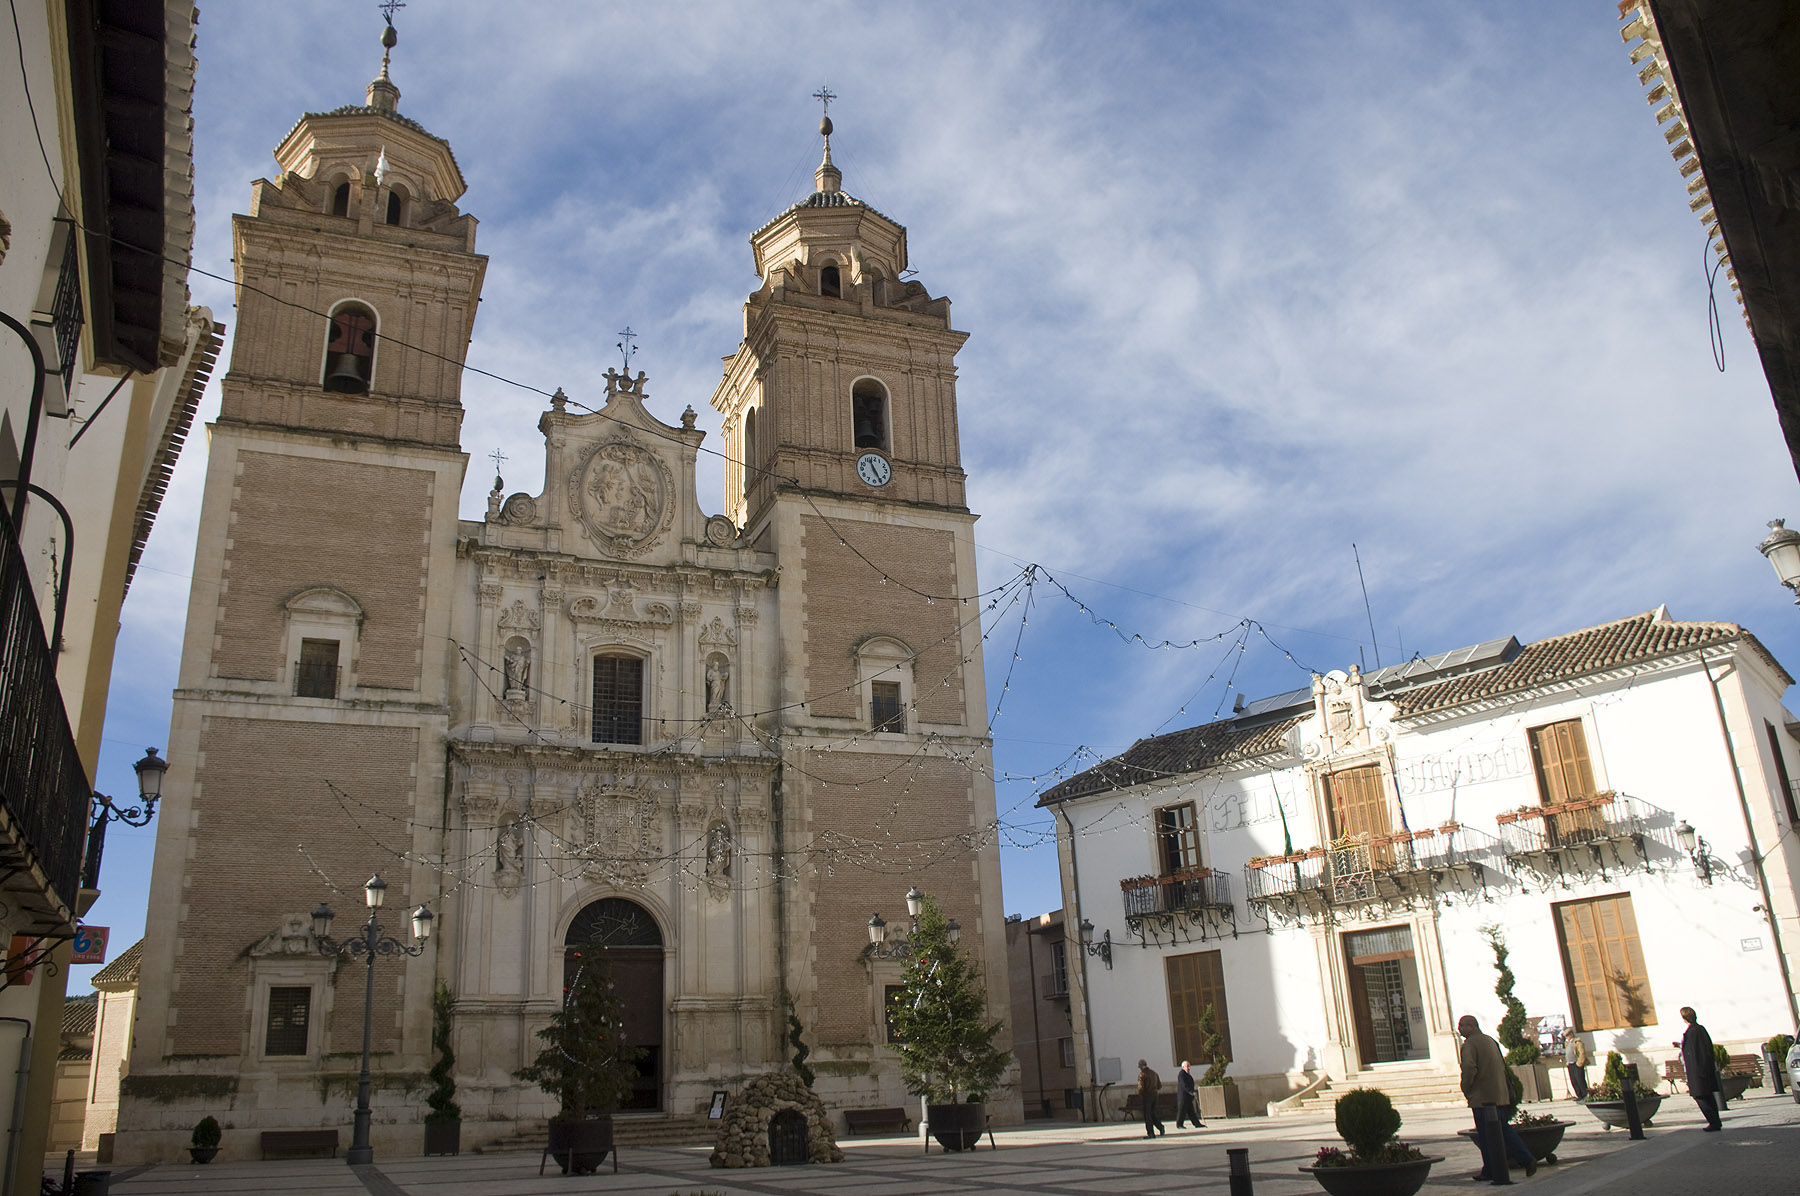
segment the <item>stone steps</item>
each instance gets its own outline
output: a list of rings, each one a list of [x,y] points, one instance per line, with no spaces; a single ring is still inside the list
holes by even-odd
[[[1272,1111],[1275,1115],[1314,1114],[1332,1111],[1341,1094],[1354,1088],[1376,1088],[1386,1093],[1397,1108],[1455,1107],[1466,1103],[1461,1091],[1459,1076],[1430,1062],[1405,1065],[1383,1065],[1353,1073],[1343,1078],[1333,1078],[1290,1108]]]

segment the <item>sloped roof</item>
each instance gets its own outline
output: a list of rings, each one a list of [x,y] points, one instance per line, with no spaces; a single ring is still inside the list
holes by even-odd
[[[60,1023],[61,1033],[66,1036],[92,1036],[96,1027],[98,998],[96,994],[90,993],[80,996],[67,998],[63,1004]]]
[[[1103,791],[1121,789],[1167,777],[1286,751],[1287,736],[1304,716],[1296,716],[1249,726],[1237,719],[1219,721],[1141,740],[1123,753],[1054,786],[1040,797],[1039,807]]]
[[[1398,716],[1403,718],[1435,712],[1716,645],[1746,642],[1791,686],[1793,680],[1762,644],[1736,623],[1670,620],[1664,608],[1528,644],[1509,660],[1497,666],[1439,682],[1379,695],[1395,704]]]
[[[1716,646],[1739,644],[1753,651],[1789,686],[1795,682],[1760,641],[1734,622],[1676,621],[1659,609],[1517,647],[1515,641],[1494,641],[1422,662],[1433,671],[1409,682],[1406,666],[1393,666],[1368,677],[1371,699],[1393,702],[1398,719],[1425,716]],[[1313,713],[1310,689],[1301,689],[1250,704],[1247,714],[1139,741],[1124,752],[1053,787],[1040,796],[1038,806],[1124,788],[1283,751],[1288,732]],[[1456,665],[1465,655],[1494,662],[1444,679],[1437,667],[1447,660]],[[1289,717],[1269,721],[1278,711]]]
[[[144,941],[140,939],[94,975],[90,981],[97,989],[104,985],[121,987],[134,985],[138,982]]]

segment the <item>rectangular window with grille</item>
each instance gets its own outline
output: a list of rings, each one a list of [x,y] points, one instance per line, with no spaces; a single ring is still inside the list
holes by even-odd
[[[1202,1048],[1199,1023],[1206,1007],[1212,1005],[1215,1012],[1214,1030],[1220,1037],[1218,1052],[1228,1059],[1232,1056],[1228,1013],[1222,965],[1222,952],[1216,950],[1173,956],[1165,959],[1165,972],[1174,1056],[1177,1061],[1188,1060],[1198,1069],[1211,1063]]]
[[[270,1056],[303,1056],[307,1053],[311,987],[272,987],[269,991],[269,1001],[264,1054]]]
[[[871,726],[874,731],[904,733],[906,729],[905,718],[901,700],[901,687],[898,682],[874,681],[871,685]]]
[[[592,715],[593,725],[592,738],[595,743],[640,744],[644,742],[643,713],[643,659],[629,656],[597,656],[594,661]]]
[[[1164,876],[1200,866],[1201,861],[1198,823],[1194,802],[1188,802],[1156,810],[1155,819],[1160,869]]]
[[[1586,1031],[1654,1025],[1657,1021],[1630,894],[1619,894],[1562,903],[1553,906],[1563,964],[1577,1031]]]
[[[1051,956],[1050,995],[1066,994],[1068,991],[1066,943],[1059,941],[1053,941],[1049,944]]]
[[[1073,1037],[1063,1037],[1058,1040],[1060,1065],[1065,1068],[1073,1068],[1075,1064],[1075,1046]]]
[[[300,657],[296,672],[296,696],[333,699],[338,696],[339,640],[302,639],[300,649]]]

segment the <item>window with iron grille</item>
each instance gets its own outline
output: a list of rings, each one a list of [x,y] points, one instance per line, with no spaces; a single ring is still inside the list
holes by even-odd
[[[264,1054],[270,1056],[304,1056],[307,1052],[311,988],[303,986],[291,987],[270,988]]]
[[[1060,1065],[1065,1068],[1073,1068],[1075,1064],[1075,1054],[1074,1041],[1072,1037],[1063,1037],[1058,1040]]]
[[[1049,944],[1051,953],[1051,981],[1053,993],[1068,993],[1066,944],[1060,941],[1054,941]]]
[[[906,729],[905,717],[901,699],[901,687],[898,682],[874,681],[871,685],[871,722],[873,731],[882,732],[904,733]]]
[[[1157,809],[1155,817],[1160,867],[1163,875],[1170,875],[1192,868],[1200,867],[1201,862],[1199,832],[1194,802]]]
[[[300,657],[296,672],[296,696],[332,699],[338,696],[339,642],[334,640],[306,638],[301,640]]]
[[[597,743],[642,744],[644,740],[643,717],[643,659],[634,656],[608,655],[596,657],[594,661],[592,710],[593,714],[592,740]]]

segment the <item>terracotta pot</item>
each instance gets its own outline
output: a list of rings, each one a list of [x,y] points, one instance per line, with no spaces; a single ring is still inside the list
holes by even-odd
[[[1298,1170],[1312,1174],[1329,1196],[1413,1196],[1426,1182],[1433,1164],[1443,1161],[1442,1157],[1428,1157],[1399,1163],[1326,1167],[1302,1167]]]

